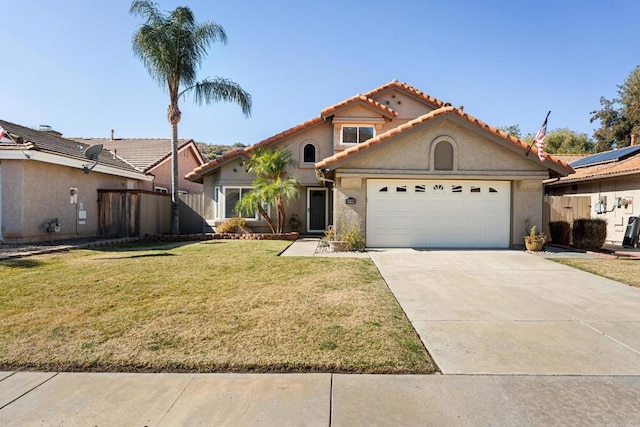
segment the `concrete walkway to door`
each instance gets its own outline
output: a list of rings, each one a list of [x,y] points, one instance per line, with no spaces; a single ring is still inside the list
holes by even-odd
[[[476,251],[393,249],[381,249],[368,252],[422,339],[425,345],[444,374],[603,375],[640,375],[640,289],[635,288],[568,267],[521,251],[480,250]]]

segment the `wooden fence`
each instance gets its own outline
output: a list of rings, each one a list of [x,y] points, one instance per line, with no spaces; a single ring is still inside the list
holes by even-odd
[[[171,195],[141,190],[98,190],[98,221],[99,236],[107,238],[143,237],[147,234],[167,234],[171,232]],[[203,218],[204,204],[203,193],[180,195],[179,205],[180,211],[180,234],[189,234],[202,233],[205,222]]]
[[[179,224],[180,234],[192,234],[203,233],[205,224],[204,215],[204,198],[202,193],[193,194],[183,194],[179,195]]]
[[[139,190],[98,190],[98,221],[99,236],[108,238],[141,237],[148,233],[170,233],[171,200],[169,195],[154,192]]]
[[[544,229],[545,233],[549,233],[548,222],[565,221],[572,225],[575,219],[587,218],[591,218],[591,198],[588,196],[545,196],[545,214]]]

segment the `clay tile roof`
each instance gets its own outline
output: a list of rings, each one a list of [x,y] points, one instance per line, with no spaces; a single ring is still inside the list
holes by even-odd
[[[322,110],[321,115],[324,118],[330,117],[336,113],[339,109],[345,108],[354,104],[363,103],[368,106],[380,111],[384,115],[388,117],[397,117],[398,113],[392,109],[386,106],[381,104],[374,100],[364,95],[359,94],[350,98],[339,103],[333,105]]]
[[[309,128],[313,126],[324,122],[323,117],[316,117],[259,142],[247,148],[240,148],[228,152],[221,156],[219,156],[205,164],[195,169],[184,177],[194,182],[201,182],[204,176],[231,160],[238,157],[244,156],[248,156],[250,152],[261,147],[268,146],[296,133]]]
[[[214,159],[196,168],[185,176],[185,179],[190,180],[194,182],[202,182],[202,178],[207,172],[211,171],[236,158],[239,157],[248,155],[248,149],[244,148],[237,148],[234,150],[228,151],[222,155],[218,156]]]
[[[51,153],[85,161],[87,161],[84,152],[91,144],[76,141],[59,136],[59,134],[55,134],[26,127],[2,120],[0,120],[0,124],[10,135],[22,137],[23,141],[23,149],[28,149]],[[100,163],[106,165],[129,171],[141,173],[138,169],[119,156],[115,156],[114,154],[103,148],[98,159]]]
[[[584,167],[576,168],[574,173],[559,179],[553,182],[549,182],[548,185],[556,185],[570,183],[570,182],[587,181],[597,179],[613,177],[623,175],[636,174],[640,174],[640,153],[631,157],[617,161]]]
[[[438,117],[451,114],[456,115],[481,128],[502,138],[525,151],[529,149],[528,145],[520,140],[496,128],[491,126],[459,109],[449,106],[445,106],[437,109],[377,136],[362,143],[356,145],[316,163],[314,167],[321,169],[341,161],[357,153],[382,143],[396,136],[404,133]],[[574,171],[567,163],[557,159],[550,155],[545,153],[545,158],[559,169],[568,174]]]
[[[447,105],[446,103],[423,92],[406,83],[397,81],[395,79],[387,83],[364,94],[364,96],[370,98],[375,96],[380,93],[392,88],[396,88],[404,91],[416,97],[433,105],[434,107],[439,108],[443,107]]]
[[[317,117],[304,122],[284,131],[266,139],[259,142],[247,148],[249,152],[261,147],[267,146],[279,141],[300,131],[305,130],[313,126],[324,122],[324,119],[321,117]]]

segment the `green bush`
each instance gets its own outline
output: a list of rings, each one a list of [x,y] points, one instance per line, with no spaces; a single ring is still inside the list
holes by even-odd
[[[346,241],[347,245],[347,251],[363,251],[365,248],[365,240],[359,229],[355,224],[350,224],[344,232],[342,236],[342,240]]]
[[[571,226],[568,222],[564,221],[556,221],[549,223],[550,236],[553,243],[561,245],[569,245],[571,240]]]
[[[606,228],[607,224],[606,220],[600,219],[580,219],[574,220],[572,233],[573,235],[573,244],[576,248],[585,249],[600,249],[604,244],[607,234]]]
[[[246,230],[246,219],[239,217],[235,217],[227,220],[222,223],[216,227],[216,232],[221,234],[228,233],[238,233],[242,231],[242,230]]]

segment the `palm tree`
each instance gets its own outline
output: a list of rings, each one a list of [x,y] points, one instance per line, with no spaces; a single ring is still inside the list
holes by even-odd
[[[193,92],[194,102],[199,105],[223,101],[235,102],[240,106],[246,117],[250,116],[252,103],[251,96],[236,83],[230,80],[218,77],[205,79],[201,81],[196,81],[196,72],[205,58],[212,43],[219,42],[226,44],[227,37],[223,27],[213,22],[197,23],[193,14],[189,7],[179,7],[167,14],[160,13],[158,3],[146,0],[136,0],[131,4],[130,14],[143,17],[144,21],[135,33],[132,42],[134,54],[142,61],[152,78],[168,91],[170,100],[167,116],[172,128],[172,219],[171,228],[172,234],[179,234],[177,141],[178,137],[178,124],[181,118],[181,114],[178,103],[183,96]]]
[[[257,209],[260,214],[267,222],[272,232],[282,234],[284,230],[286,222],[285,201],[297,198],[300,192],[300,182],[296,176],[287,176],[287,169],[297,163],[288,149],[280,147],[273,149],[258,148],[245,163],[245,169],[249,172],[253,173],[257,176],[253,183],[253,189],[249,196],[241,199],[236,206],[237,210],[244,214],[250,214]],[[268,215],[264,206],[276,206],[276,225]]]

